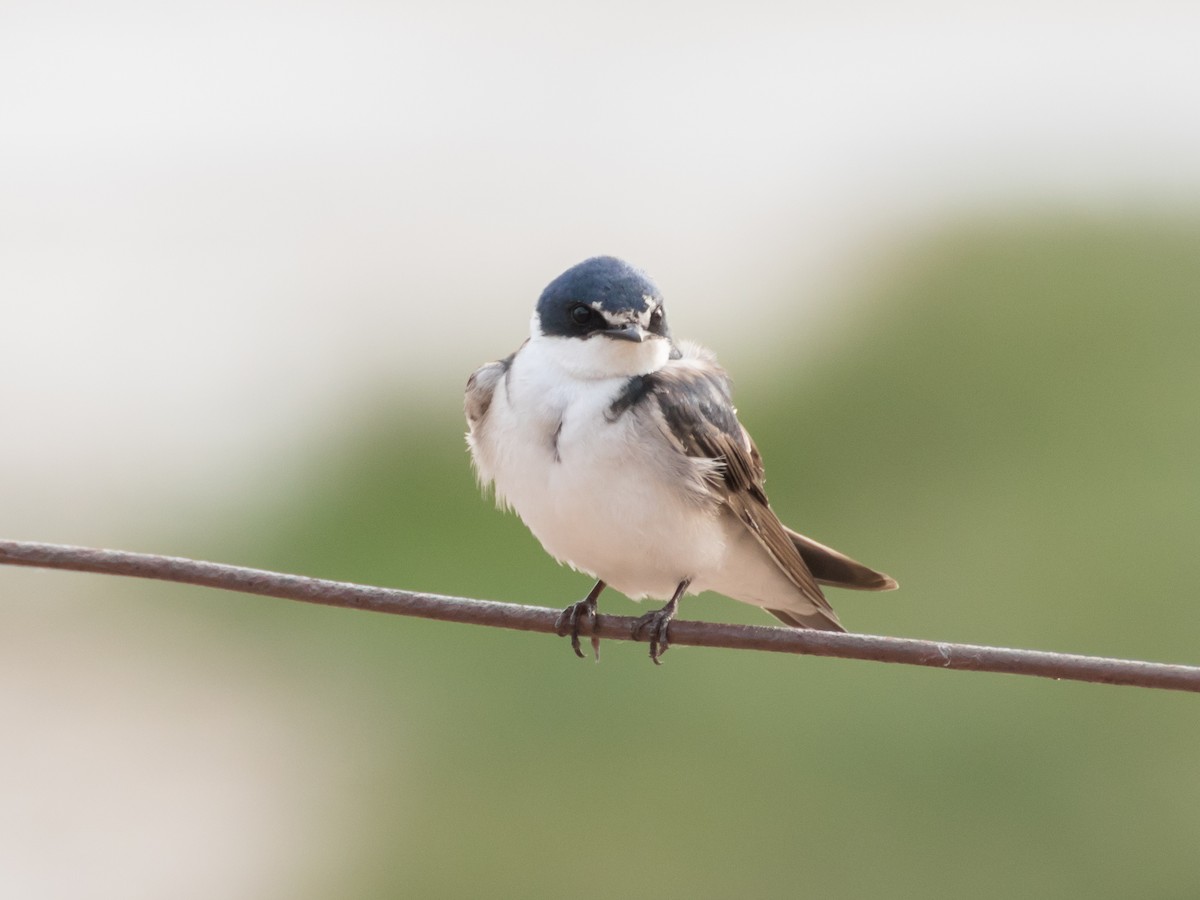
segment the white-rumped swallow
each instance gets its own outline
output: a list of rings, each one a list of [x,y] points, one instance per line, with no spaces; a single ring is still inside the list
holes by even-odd
[[[669,600],[663,608],[640,617],[633,635],[648,631],[651,658],[657,663],[669,646],[668,627],[684,594],[710,590],[762,608],[792,627],[844,631],[819,585],[881,591],[897,588],[896,581],[784,526],[768,504],[761,456],[735,414],[729,377],[706,348],[671,339],[660,291],[645,275],[619,259],[601,256],[584,261],[553,280],[542,293],[532,317],[530,336],[513,355],[481,367],[469,378],[465,400],[469,444],[480,483],[493,485],[497,503],[514,509],[552,557],[598,579],[588,596],[565,609],[557,625],[580,657],[579,625],[595,613],[597,598],[607,584],[634,599],[649,597]]]

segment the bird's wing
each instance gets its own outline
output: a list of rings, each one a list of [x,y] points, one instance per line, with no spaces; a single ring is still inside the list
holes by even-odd
[[[715,461],[707,478],[709,488],[756,539],[796,588],[817,609],[815,614],[800,615],[784,610],[767,610],[789,624],[833,630],[843,630],[791,536],[770,507],[764,488],[764,471],[761,457],[748,433],[739,422],[732,400],[730,380],[708,352],[692,347],[685,347],[682,358],[645,377],[643,390],[652,397],[661,412],[668,440],[689,457]]]
[[[472,373],[467,382],[464,400],[464,409],[468,425],[472,433],[483,423],[490,408],[496,387],[505,377],[509,371],[517,354],[528,342],[528,338],[517,350],[502,359],[485,364]]]
[[[464,399],[464,410],[468,426],[467,439],[480,483],[485,486],[492,481],[492,455],[491,445],[487,438],[487,427],[488,415],[498,385],[502,385],[511,366],[515,353],[506,358],[483,365],[468,378]]]
[[[509,367],[510,358],[485,364],[476,370],[468,379],[464,399],[464,409],[469,429],[473,432],[482,423],[490,409],[496,386],[503,378]]]

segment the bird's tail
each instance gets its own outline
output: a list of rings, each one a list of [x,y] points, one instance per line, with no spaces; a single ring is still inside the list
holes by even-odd
[[[832,610],[827,611],[819,609],[810,614],[801,614],[791,611],[768,608],[765,610],[785,624],[795,628],[823,630],[827,631],[844,632],[844,628]]]
[[[788,534],[814,578],[821,584],[852,589],[875,591],[895,590],[899,585],[893,578],[868,567],[835,550],[786,528]]]

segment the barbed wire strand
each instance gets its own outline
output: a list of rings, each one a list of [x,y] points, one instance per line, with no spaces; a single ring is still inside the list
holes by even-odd
[[[45,543],[0,540],[0,564],[116,575],[173,582],[324,605],[533,632],[553,634],[561,610],[339,582],[176,557]],[[669,627],[671,644],[814,655],[960,670],[979,671],[1148,688],[1200,692],[1200,667],[872,635],[674,620]],[[602,615],[580,628],[581,635],[613,640],[632,640],[633,617]]]

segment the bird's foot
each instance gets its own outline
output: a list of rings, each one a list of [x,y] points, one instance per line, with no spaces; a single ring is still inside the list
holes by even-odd
[[[660,657],[670,648],[669,633],[669,624],[677,612],[677,596],[661,609],[650,612],[638,618],[632,628],[632,638],[638,641],[644,632],[648,632],[650,644],[650,659],[657,665],[661,665]]]
[[[660,658],[670,647],[668,628],[677,611],[679,601],[689,586],[692,579],[688,578],[679,583],[673,595],[667,604],[660,609],[646,614],[637,619],[632,627],[632,639],[639,640],[643,632],[649,630],[650,656],[655,665],[661,665]]]
[[[585,658],[581,645],[579,632],[581,624],[590,618],[594,628],[596,617],[597,599],[604,587],[604,582],[600,581],[585,598],[565,608],[556,621],[555,630],[560,637],[570,635],[572,649],[579,658]],[[599,661],[599,637],[593,633],[590,640],[595,660]]]

